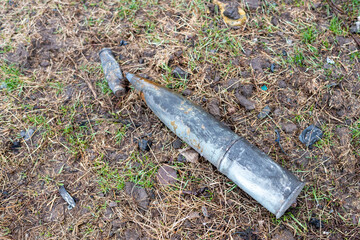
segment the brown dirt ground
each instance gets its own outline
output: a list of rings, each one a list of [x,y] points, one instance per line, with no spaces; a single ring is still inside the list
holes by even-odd
[[[331,3],[331,1],[244,1],[250,3],[246,10],[248,17],[246,26],[231,30],[225,25],[211,1],[158,0],[136,1],[21,1],[10,0],[0,2],[0,55],[1,71],[0,86],[5,83],[7,88],[0,88],[0,239],[270,239],[359,239],[360,223],[359,155],[360,137],[360,71],[357,35],[351,36],[345,28],[355,19],[351,12],[360,6],[345,7],[352,3],[359,4],[357,0]],[[183,94],[212,113],[216,117],[307,183],[294,206],[279,220],[238,188],[203,158],[190,162],[178,157],[179,153],[172,144],[178,139],[156,117],[132,88],[125,97],[115,98],[106,86],[97,53],[104,47],[110,47],[114,52],[124,72],[140,73]],[[312,123],[324,130],[324,138],[308,150],[298,139],[300,132]],[[177,181],[169,186],[161,185],[156,175],[159,168],[166,164],[176,171]],[[58,191],[59,184],[63,184],[76,201],[76,207],[68,210]],[[237,91],[255,103],[255,110],[247,110],[236,101]],[[171,72],[177,65],[191,74],[186,81],[173,78]],[[138,142],[141,138],[153,141],[150,152],[138,150]],[[335,15],[342,19],[344,32],[337,33],[331,22]],[[25,141],[20,135],[21,131],[30,128],[36,130],[30,140]],[[270,116],[260,119],[256,116],[266,105],[271,108]],[[283,152],[276,141],[276,128],[280,133]],[[125,46],[120,46],[121,39],[129,43]],[[333,59],[335,64],[327,63],[327,57]],[[270,71],[271,64],[275,64],[274,72]],[[314,37],[308,32],[316,32]]]

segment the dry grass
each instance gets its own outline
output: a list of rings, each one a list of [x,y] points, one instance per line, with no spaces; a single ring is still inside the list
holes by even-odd
[[[326,2],[314,9],[312,2],[295,1],[291,3],[262,1],[261,7],[256,11],[247,10],[248,21],[244,29],[228,29],[209,1],[121,1],[2,1],[0,13],[0,86],[5,84],[6,88],[0,90],[0,170],[0,239],[88,239],[127,238],[131,235],[152,239],[270,239],[287,230],[297,239],[358,239],[360,202],[359,185],[360,128],[359,103],[360,78],[359,51],[354,41],[340,19],[355,18],[358,1],[352,0],[343,5],[343,13],[338,13]],[[221,120],[307,183],[297,202],[282,218],[278,220],[221,174],[203,158],[197,163],[180,163],[176,161],[178,153],[171,145],[176,138],[152,113],[132,89],[124,98],[117,99],[110,92],[104,80],[97,54],[105,46],[113,49],[124,72],[142,73],[180,93],[187,88],[192,91],[189,99],[206,108],[211,97],[220,101]],[[253,84],[254,90],[251,99],[256,102],[256,110],[247,111],[237,103],[234,92],[227,89],[227,80],[236,77],[243,84]],[[298,139],[298,134],[310,124],[317,124],[324,130],[324,138],[311,149],[306,149]],[[141,210],[136,200],[125,192],[125,183],[130,181],[146,188],[150,199],[149,209]],[[162,187],[156,180],[157,168],[165,163],[170,164],[178,171],[178,181],[173,187]],[[64,184],[78,204],[74,209],[68,210],[58,191],[59,184]],[[171,72],[177,65],[192,74],[188,80],[174,79]],[[145,136],[154,142],[150,152],[141,152],[137,146],[137,141]],[[30,128],[37,130],[31,140],[25,142],[20,136],[20,131]],[[280,128],[285,121],[297,124],[298,130],[293,133],[286,133]],[[267,105],[273,109],[269,118],[257,119],[258,112]],[[253,60],[260,59],[263,67],[263,73],[256,72],[251,66]],[[283,152],[275,141],[276,128],[280,129]],[[310,223],[312,218],[323,221],[323,226],[318,229]],[[325,66],[327,56],[335,61],[335,65]],[[269,63],[276,63],[275,73],[270,71]],[[278,17],[278,26],[272,24],[272,16]],[[128,41],[129,45],[119,46],[120,40]],[[200,190],[205,190],[200,194],[183,194]],[[22,145],[18,148],[14,147],[16,140]],[[4,59],[11,59],[15,64],[10,64]],[[220,81],[213,81],[217,74]]]

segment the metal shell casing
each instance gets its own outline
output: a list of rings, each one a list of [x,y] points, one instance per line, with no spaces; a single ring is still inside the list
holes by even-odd
[[[143,98],[149,107],[169,129],[214,165],[225,175],[263,206],[279,218],[291,205],[304,187],[304,183],[298,180],[293,174],[276,163],[267,155],[241,137],[236,134],[201,108],[182,96],[150,81],[137,76],[133,74],[127,73],[126,77],[137,90],[141,91]]]

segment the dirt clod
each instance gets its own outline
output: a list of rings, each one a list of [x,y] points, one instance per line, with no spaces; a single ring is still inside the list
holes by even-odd
[[[249,7],[249,9],[254,10],[256,10],[259,6],[260,8],[260,2],[261,4],[260,0],[244,0],[245,5]]]
[[[140,139],[139,143],[138,141],[139,148],[140,150],[145,151],[150,151],[150,149],[152,145],[152,141],[150,140],[144,139]]]
[[[218,99],[216,98],[211,98],[213,99],[209,99],[207,106],[210,114],[214,116],[216,119],[220,119],[221,116],[220,107],[219,108],[220,103]]]
[[[178,149],[182,147],[183,143],[181,139],[180,138],[176,138],[176,139],[172,144],[172,146],[176,149]]]
[[[175,169],[170,166],[166,165],[164,165],[160,167],[157,174],[157,178],[160,184],[163,185],[169,185],[174,184],[177,180],[177,173]]]
[[[172,71],[172,75],[176,78],[181,79],[188,79],[189,77],[189,73],[185,71],[179,67],[178,66]]]
[[[125,232],[125,239],[128,240],[140,240],[140,237],[136,230],[132,229],[127,229]]]
[[[231,19],[237,20],[238,19],[241,17],[238,11],[239,4],[236,2],[232,2],[228,4],[227,4],[223,13],[225,16]]]
[[[311,218],[309,222],[309,224],[313,226],[317,229],[321,228],[319,227],[324,228],[325,226],[324,222],[319,220],[320,219],[312,218]]]
[[[295,240],[295,238],[294,238],[292,233],[288,230],[286,229],[282,231],[280,231],[280,233],[275,234],[275,236],[270,240]]]
[[[286,132],[284,133],[288,133],[290,134],[296,131],[297,130],[297,126],[293,123],[283,123],[282,125],[282,129]]]
[[[228,91],[230,91],[238,89],[240,85],[239,80],[240,79],[234,78],[230,78],[226,83],[226,85],[225,86]]]
[[[241,85],[240,90],[242,94],[243,95],[247,98],[251,97],[253,93],[254,86],[251,84],[244,84],[246,85]]]
[[[255,109],[255,103],[252,101],[247,99],[246,97],[239,93],[236,93],[236,97],[237,101],[240,105],[244,107],[248,110],[252,110]]]
[[[143,188],[139,186],[135,185],[135,183],[131,182],[126,182],[125,185],[125,192],[134,199],[140,209],[145,210],[147,210],[150,202],[149,197],[147,191]]]
[[[337,134],[340,140],[340,145],[343,146],[347,146],[350,142],[350,130],[346,127],[340,127],[342,128],[337,128],[336,130],[336,134]]]

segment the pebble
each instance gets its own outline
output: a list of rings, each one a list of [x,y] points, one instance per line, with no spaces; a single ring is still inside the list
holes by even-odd
[[[151,140],[141,139],[138,143],[140,150],[147,151],[149,151],[151,146],[152,146],[152,142]]]

